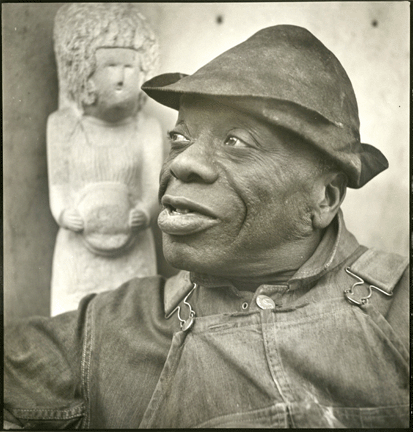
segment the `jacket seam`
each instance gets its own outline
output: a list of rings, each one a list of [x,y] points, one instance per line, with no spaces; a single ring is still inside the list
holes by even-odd
[[[409,363],[409,350],[402,341],[399,336],[395,331],[393,327],[387,320],[374,306],[370,304],[369,309],[378,316],[376,317],[367,309],[360,310],[361,308],[354,309],[355,314],[359,313],[367,319],[371,324],[385,339],[392,347],[402,358],[404,362]],[[383,324],[388,326],[389,335],[386,331],[387,330],[383,328]],[[379,321],[383,321],[382,323]]]
[[[90,372],[91,354],[93,342],[93,320],[94,302],[92,301],[89,305],[87,310],[85,324],[85,337],[83,345],[82,360],[82,384],[84,396],[85,406],[85,427],[89,429],[90,423]]]
[[[54,409],[46,408],[48,409],[38,408],[27,409],[19,408],[15,408],[9,409],[9,412],[15,416],[15,417],[27,420],[66,420],[81,417],[84,415],[84,405],[83,403],[74,408],[60,409]]]
[[[234,418],[246,416],[248,415],[270,410],[274,408],[274,404],[270,404],[272,405],[261,407],[256,409],[248,410],[240,412],[232,412],[216,416],[202,422],[188,427],[191,428],[197,428],[210,427],[205,425],[214,421],[223,419],[224,423],[223,424],[219,424],[219,426],[224,426],[227,424],[232,422]],[[268,414],[270,415],[273,421],[276,418],[284,419],[288,415],[287,410],[287,403],[282,403],[286,406],[286,411],[282,411]]]

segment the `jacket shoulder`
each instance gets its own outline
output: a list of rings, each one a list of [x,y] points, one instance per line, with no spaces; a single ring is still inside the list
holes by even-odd
[[[162,276],[149,276],[151,277],[134,278],[126,282],[116,289],[98,294],[94,300],[94,313],[95,319],[101,318],[105,322],[109,322],[109,317],[120,319],[145,314],[152,314],[158,316],[163,310],[163,295],[165,280]]]

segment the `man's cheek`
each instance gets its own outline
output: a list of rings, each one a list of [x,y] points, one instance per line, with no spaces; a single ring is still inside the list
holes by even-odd
[[[264,170],[261,171],[257,169],[249,169],[236,173],[233,177],[233,189],[244,203],[247,210],[247,215],[255,215],[262,210],[259,209],[273,202],[276,198],[277,193],[280,189],[280,185],[277,188],[275,184],[276,180],[270,176],[272,175]]]

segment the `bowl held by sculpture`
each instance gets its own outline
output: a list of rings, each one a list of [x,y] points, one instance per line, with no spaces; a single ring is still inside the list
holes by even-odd
[[[129,215],[132,205],[128,188],[125,184],[112,182],[101,182],[87,185],[80,193],[77,202],[77,208],[84,221],[83,239],[88,249],[97,254],[102,255],[115,255],[131,246],[134,240],[134,236],[129,223]]]

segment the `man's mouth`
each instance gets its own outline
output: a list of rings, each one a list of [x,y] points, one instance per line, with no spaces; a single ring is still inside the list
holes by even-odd
[[[180,236],[193,234],[207,229],[219,223],[219,221],[215,214],[208,207],[183,197],[173,197],[169,195],[164,195],[161,201],[164,208],[159,215],[158,220],[158,225],[163,232],[170,235],[176,235]]]

